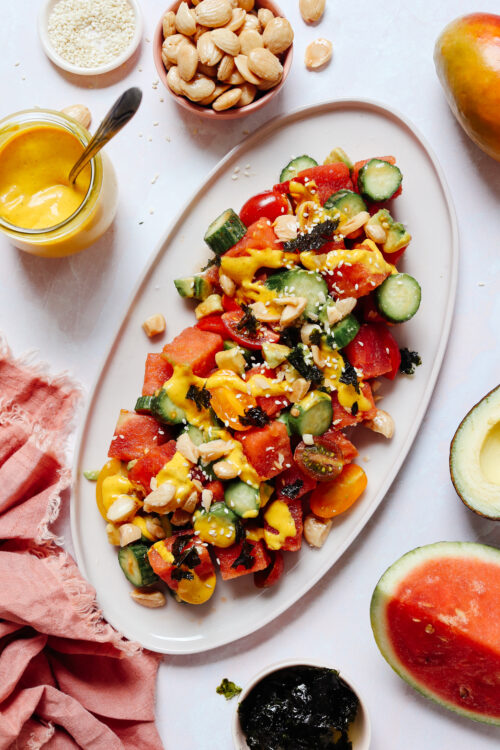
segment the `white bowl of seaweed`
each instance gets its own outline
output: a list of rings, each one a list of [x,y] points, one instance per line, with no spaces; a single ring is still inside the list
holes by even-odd
[[[340,673],[336,668],[309,660],[288,660],[270,666],[258,673],[245,688],[241,694],[233,722],[233,741],[236,750],[322,750],[369,750],[371,731],[367,712],[358,690],[344,672]]]

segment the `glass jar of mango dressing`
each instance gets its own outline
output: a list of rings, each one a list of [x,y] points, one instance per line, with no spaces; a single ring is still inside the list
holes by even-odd
[[[0,121],[0,228],[18,248],[39,256],[60,257],[79,252],[101,237],[113,221],[116,212],[118,191],[114,169],[107,155],[99,152],[80,173],[74,185],[69,185],[68,174],[91,138],[90,133],[72,118],[60,112],[42,109],[20,111]]]

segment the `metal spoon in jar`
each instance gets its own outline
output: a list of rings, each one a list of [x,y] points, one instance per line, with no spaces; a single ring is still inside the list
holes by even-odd
[[[97,153],[133,116],[139,107],[142,97],[142,91],[136,87],[132,87],[124,92],[117,100],[103,119],[94,135],[81,155],[69,173],[69,183],[73,185],[78,175],[85,166]]]

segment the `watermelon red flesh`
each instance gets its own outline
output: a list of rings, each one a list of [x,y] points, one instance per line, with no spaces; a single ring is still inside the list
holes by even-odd
[[[162,349],[171,365],[184,364],[191,367],[194,374],[202,377],[207,375],[215,366],[215,354],[223,349],[223,340],[220,335],[210,332],[201,330],[193,326],[184,330],[171,342]]]
[[[168,440],[168,436],[165,431],[153,417],[138,414],[125,410],[121,410],[108,453],[109,458],[116,458],[122,461],[129,461],[141,458],[146,452]]]
[[[500,619],[500,552],[486,546],[468,543],[441,543],[416,550],[402,558],[411,562],[412,554],[418,561],[412,569],[399,561],[381,579],[372,600],[372,622],[376,639],[383,654],[400,675],[427,696],[452,709],[478,720],[500,724],[500,632],[498,626]],[[392,569],[395,581],[383,584]],[[403,580],[397,580],[397,566],[402,568]]]
[[[233,564],[241,554],[242,548],[242,542],[227,548],[218,548],[216,552],[217,558],[220,568],[221,576],[223,580],[228,580],[266,569],[270,563],[270,558],[261,540],[249,543],[252,548],[250,554],[254,561],[253,565],[247,569],[243,564],[233,568]]]
[[[135,484],[139,485],[147,495],[151,490],[151,479],[157,475],[161,470],[174,456],[176,452],[176,440],[169,440],[168,442],[160,446],[152,448],[149,452],[137,460],[133,467],[129,471],[129,479]]]
[[[300,550],[302,544],[303,526],[303,516],[302,503],[300,499],[286,501],[295,525],[296,533],[293,537],[287,537],[284,542],[281,548],[284,551],[296,551]],[[266,522],[265,520],[264,527],[270,533],[280,533]]]
[[[265,480],[272,478],[291,465],[293,460],[288,433],[285,425],[279,421],[274,421],[262,428],[254,428],[238,436],[242,444],[244,452],[248,460],[260,477]]]
[[[163,357],[161,353],[149,353],[146,359],[144,380],[142,392],[143,396],[153,395],[171,376],[173,371],[172,365]]]

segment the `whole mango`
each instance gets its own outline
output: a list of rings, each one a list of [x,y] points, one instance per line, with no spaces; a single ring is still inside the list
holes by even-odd
[[[496,160],[500,161],[500,15],[486,13],[475,13],[455,19],[443,30],[436,43],[434,57],[437,73],[445,92],[449,104],[457,120],[472,140],[484,151]]]

